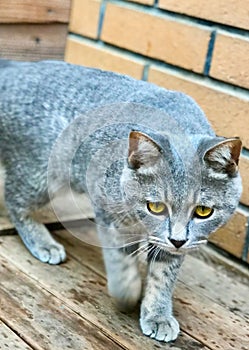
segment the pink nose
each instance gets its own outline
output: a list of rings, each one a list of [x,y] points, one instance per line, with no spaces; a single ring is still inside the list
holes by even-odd
[[[177,248],[179,248],[183,246],[187,241],[188,240],[178,240],[170,239],[170,242]]]

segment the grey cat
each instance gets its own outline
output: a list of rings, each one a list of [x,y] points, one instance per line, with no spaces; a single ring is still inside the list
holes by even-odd
[[[24,243],[31,253],[42,262],[58,264],[67,259],[63,246],[56,242],[44,226],[32,219],[32,212],[47,203],[56,191],[65,184],[78,193],[86,192],[90,197],[95,211],[98,234],[102,245],[110,295],[114,298],[121,309],[131,309],[141,299],[142,285],[137,262],[139,253],[147,253],[148,271],[141,306],[140,326],[144,334],[160,341],[168,342],[176,339],[179,332],[179,325],[172,312],[172,294],[177,274],[186,253],[206,242],[208,235],[227,221],[235,210],[241,193],[241,181],[238,171],[238,163],[242,142],[236,138],[227,139],[216,137],[200,108],[192,99],[184,94],[167,90],[146,82],[135,80],[126,76],[53,61],[31,63],[0,61],[0,157],[6,172],[5,187],[5,200],[11,219]]]

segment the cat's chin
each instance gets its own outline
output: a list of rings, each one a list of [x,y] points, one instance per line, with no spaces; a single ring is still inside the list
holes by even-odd
[[[165,252],[171,255],[175,255],[179,256],[181,255],[185,255],[189,252],[191,251],[188,249],[176,249],[178,250],[170,249],[161,249]]]
[[[200,248],[198,247],[192,247],[194,248],[189,248],[177,250],[169,251],[170,254],[175,255],[185,255],[194,251],[198,250]]]
[[[168,253],[170,253],[172,255],[184,255],[188,253],[188,251],[186,250],[179,250],[181,251],[176,250],[174,251],[168,251]]]

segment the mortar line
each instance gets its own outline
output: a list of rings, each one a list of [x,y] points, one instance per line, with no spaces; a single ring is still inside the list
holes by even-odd
[[[239,97],[248,100],[248,89],[229,83],[227,83],[209,76],[204,76],[203,73],[194,72],[179,66],[165,62],[165,61],[155,58],[146,56],[142,54],[134,52],[124,48],[116,46],[110,43],[106,43],[99,39],[94,39],[78,34],[69,31],[69,37],[87,42],[87,41],[92,44],[96,44],[100,47],[114,50],[121,55],[125,55],[131,58],[139,60],[144,60],[152,65],[156,65],[159,68],[163,68],[167,69],[174,70],[174,73],[182,74],[187,79],[194,78],[198,78],[200,83],[205,82],[215,84],[214,88],[224,89],[229,90],[225,92],[235,95],[233,94],[238,93],[244,95]]]
[[[217,31],[215,30],[211,32],[208,47],[205,64],[204,65],[204,70],[203,72],[204,76],[208,76],[210,71],[212,60],[214,49],[215,44],[216,36]]]
[[[247,259],[249,251],[249,217],[247,223],[246,235],[242,256],[242,260],[246,262],[247,262]]]
[[[99,18],[97,33],[97,38],[100,39],[101,34],[103,26],[105,13],[106,9],[106,0],[102,0],[100,7]]]
[[[150,65],[149,63],[145,63],[142,75],[142,79],[140,80],[146,81],[148,80],[148,76]]]
[[[177,19],[183,22],[190,24],[194,24],[202,26],[208,28],[213,28],[229,32],[229,33],[242,36],[248,38],[249,38],[249,29],[240,28],[227,24],[216,22],[210,20],[199,18],[193,16],[172,11],[158,7],[157,0],[155,2],[153,5],[149,5],[140,3],[127,3],[121,0],[105,0],[111,3],[124,7],[136,10],[145,10],[142,12],[156,15],[161,17],[164,15],[172,18],[173,19]]]

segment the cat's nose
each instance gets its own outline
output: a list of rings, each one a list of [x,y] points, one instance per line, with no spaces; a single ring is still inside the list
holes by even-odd
[[[187,241],[188,240],[180,240],[170,239],[170,242],[177,248],[179,248],[183,246]]]

